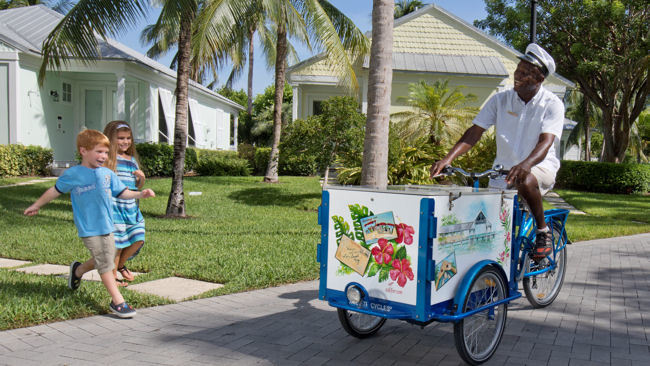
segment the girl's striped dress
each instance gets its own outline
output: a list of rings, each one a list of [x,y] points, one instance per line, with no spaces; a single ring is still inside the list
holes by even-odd
[[[135,199],[125,199],[115,198],[113,208],[113,217],[115,229],[114,234],[116,249],[122,249],[128,247],[136,242],[145,240],[145,230],[144,219],[140,211],[137,203]],[[122,182],[131,190],[137,191],[136,180],[133,172],[140,169],[134,157],[127,159],[117,156],[116,173]]]

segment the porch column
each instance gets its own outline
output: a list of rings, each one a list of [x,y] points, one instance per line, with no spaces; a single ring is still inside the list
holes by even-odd
[[[125,101],[125,75],[122,73],[116,73],[117,81],[116,100],[117,98],[117,120],[126,120]]]
[[[237,151],[238,141],[238,111],[236,111],[233,113],[234,119],[233,138],[233,142],[234,150]]]
[[[362,113],[367,114],[368,104],[367,97],[368,99],[368,80],[364,79],[359,80],[361,81],[362,86],[361,90],[362,96],[361,94],[362,109]]]
[[[293,87],[292,108],[292,121],[294,121],[299,118],[298,117],[298,113],[299,93],[299,89],[297,85]]]

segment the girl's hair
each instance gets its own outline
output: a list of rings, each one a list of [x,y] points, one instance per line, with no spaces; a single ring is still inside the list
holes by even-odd
[[[110,142],[107,136],[96,130],[86,129],[79,133],[76,139],[77,149],[78,153],[82,147],[87,150],[93,150],[97,145],[101,145],[110,149]]]
[[[104,133],[110,141],[109,153],[108,158],[104,165],[106,167],[116,172],[117,154],[118,156],[117,133],[120,131],[128,131],[130,134],[132,143],[126,151],[127,154],[135,158],[139,165],[139,158],[135,146],[132,130],[127,122],[119,120],[108,122],[104,129]]]

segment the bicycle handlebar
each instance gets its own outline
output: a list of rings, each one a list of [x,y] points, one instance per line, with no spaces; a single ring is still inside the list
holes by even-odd
[[[496,165],[491,169],[489,169],[483,172],[473,173],[475,172],[467,172],[461,168],[455,167],[448,165],[441,171],[441,174],[446,175],[450,175],[456,173],[464,176],[469,178],[476,179],[488,176],[491,178],[496,178],[502,175],[507,174],[509,170],[504,170],[501,165]]]

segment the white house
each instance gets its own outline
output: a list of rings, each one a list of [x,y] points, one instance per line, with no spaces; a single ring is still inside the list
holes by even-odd
[[[104,41],[100,39],[100,57],[95,63],[86,65],[75,59],[60,72],[47,72],[43,87],[38,87],[37,76],[41,61],[42,42],[63,16],[42,5],[0,11],[0,144],[40,145],[54,150],[55,166],[73,162],[75,157],[75,136],[84,128],[102,130],[107,122],[117,119],[126,120],[132,125],[136,142],[159,142],[173,144],[175,105],[176,72],[113,40]],[[190,80],[189,95],[189,132],[188,145],[208,149],[236,149],[237,114],[244,107]]]
[[[393,54],[392,61],[393,71],[391,105],[391,113],[402,111],[408,108],[403,97],[408,97],[408,85],[422,80],[432,83],[438,80],[448,80],[451,88],[461,85],[466,87],[462,92],[476,94],[477,99],[474,105],[480,108],[493,93],[513,87],[513,74],[519,61],[518,57],[521,53],[436,5],[429,4],[414,12],[395,20],[393,32]],[[342,87],[339,79],[328,62],[325,53],[303,61],[289,68],[287,72],[289,82],[293,89],[293,119],[304,118],[318,113],[321,102],[332,96],[348,95],[349,91]],[[367,113],[368,74],[369,57],[362,60],[357,60],[355,70],[360,88],[354,95],[358,98],[363,113]],[[566,90],[576,87],[573,83],[556,73],[548,77],[543,85],[563,100]]]

